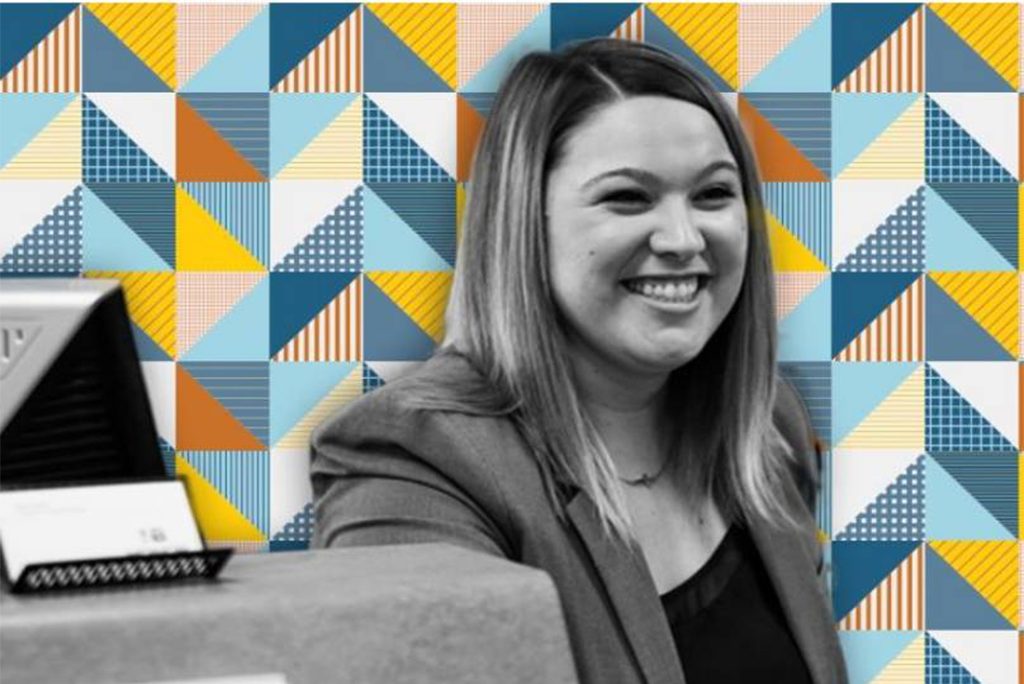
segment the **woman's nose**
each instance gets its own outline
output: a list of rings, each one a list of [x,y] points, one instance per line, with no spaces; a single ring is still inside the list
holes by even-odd
[[[683,201],[667,202],[658,214],[650,236],[650,247],[654,253],[669,254],[685,257],[701,253],[706,248],[706,242],[696,219],[697,213]]]

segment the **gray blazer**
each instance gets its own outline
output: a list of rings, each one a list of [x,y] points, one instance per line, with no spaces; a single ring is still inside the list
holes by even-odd
[[[536,462],[513,423],[507,418],[411,408],[399,380],[358,399],[320,426],[313,435],[312,481],[315,500],[315,547],[432,542],[449,542],[542,569],[551,576],[559,592],[579,679],[584,684],[680,684],[685,681],[671,631],[651,575],[640,550],[605,537],[591,498],[574,487],[564,489],[567,524],[560,522],[545,492]],[[765,524],[751,524],[750,532],[770,574],[796,642],[816,684],[846,683],[846,675],[830,608],[821,584],[822,556],[815,525],[794,483],[786,483],[788,499],[802,524],[802,531],[779,531]],[[802,404],[787,384],[775,409],[777,423],[799,453],[814,454],[815,444]],[[470,364],[458,356],[439,356],[419,368],[420,379],[443,378],[480,382],[480,377]]]

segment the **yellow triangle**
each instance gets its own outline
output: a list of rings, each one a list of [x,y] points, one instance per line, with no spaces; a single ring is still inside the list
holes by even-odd
[[[924,367],[919,366],[888,396],[872,410],[864,420],[840,442],[837,448],[846,449],[873,449],[878,448],[916,450],[924,450]]]
[[[81,179],[82,173],[81,163],[82,157],[82,118],[81,96],[75,96],[61,112],[56,116],[0,170],[0,179]]]
[[[173,359],[176,355],[177,335],[177,295],[176,274],[172,272],[132,272],[110,271],[87,271],[83,275],[88,278],[103,278],[120,280],[124,293],[129,316],[149,337]]]
[[[924,101],[920,96],[894,121],[850,164],[837,177],[843,180],[858,179],[919,179],[924,177],[925,124],[924,119]]]
[[[1019,623],[1019,550],[1017,541],[934,541],[929,544],[941,557],[1004,617],[1015,627]]]
[[[739,20],[739,3],[651,3],[646,6],[670,28],[699,56],[735,90],[738,86]]]
[[[786,271],[807,272],[825,272],[829,269],[802,243],[769,212],[767,213],[771,250],[774,268],[778,272]]]
[[[1020,295],[1018,274],[1011,272],[934,272],[929,274],[933,281],[961,307],[1014,358],[1018,357],[1020,316],[1019,311]]]
[[[1020,45],[1018,32],[1020,7],[1017,3],[971,3],[957,2],[930,4],[930,8],[990,66],[1015,89],[1019,89],[1019,55]]]
[[[332,389],[274,446],[278,448],[309,448],[311,432],[330,415],[339,409],[362,395],[362,364],[357,364],[350,374]]]
[[[277,174],[277,179],[363,179],[363,156],[362,141],[363,137],[362,96],[356,98]]]
[[[923,682],[925,675],[925,647],[923,635],[918,635],[898,656],[888,663],[882,671],[871,680],[873,684],[907,684],[911,682]]]
[[[452,280],[451,271],[409,272],[390,272],[378,271],[367,273],[371,280],[415,322],[438,343],[442,340],[444,332],[444,315]]]
[[[387,27],[454,90],[456,86],[456,3],[373,3],[366,5]]]
[[[112,3],[87,3],[86,8],[117,37],[172,90],[176,88],[177,11],[175,3]]]
[[[266,271],[265,267],[257,260],[195,200],[179,186],[176,190],[176,239],[177,269],[184,271]]]
[[[189,463],[181,455],[176,455],[175,459],[177,475],[185,480],[190,503],[203,537],[206,541],[236,541],[261,542],[266,540],[264,535],[232,504]]]

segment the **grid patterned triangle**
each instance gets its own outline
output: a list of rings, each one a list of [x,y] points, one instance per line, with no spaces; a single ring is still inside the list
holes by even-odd
[[[384,386],[385,382],[369,365],[364,363],[363,366],[363,390],[364,394],[376,388]]]
[[[88,182],[173,182],[166,172],[154,161],[97,106],[86,96],[83,100],[83,179]]]
[[[976,409],[930,366],[926,366],[925,404],[925,429],[926,449],[930,451],[1015,451],[1014,446]]]
[[[0,274],[80,273],[82,266],[82,215],[81,186],[77,188],[70,194],[0,261]]]
[[[275,267],[274,271],[295,272],[360,271],[363,266],[363,233],[362,228],[363,206],[363,188],[359,187],[339,205]]]
[[[924,199],[924,189],[922,185],[862,243],[835,270],[840,271],[876,272],[883,271],[923,271],[925,266]]]
[[[926,180],[930,182],[1016,182],[1010,173],[1005,169],[947,113],[930,98],[926,98],[926,138],[925,142],[926,158]]]
[[[925,665],[926,681],[930,683],[953,684],[980,684],[976,678],[934,638],[930,634],[926,634]]]
[[[891,484],[840,534],[835,538],[847,541],[887,541],[923,539],[925,522],[924,507],[924,456],[920,456]]]
[[[450,182],[454,179],[418,145],[368,97],[364,97],[364,146],[364,181],[372,182]]]

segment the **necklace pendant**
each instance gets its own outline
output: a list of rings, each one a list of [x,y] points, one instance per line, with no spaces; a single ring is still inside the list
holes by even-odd
[[[648,488],[652,485],[654,480],[649,473],[645,473],[637,479],[637,483],[643,486]]]

